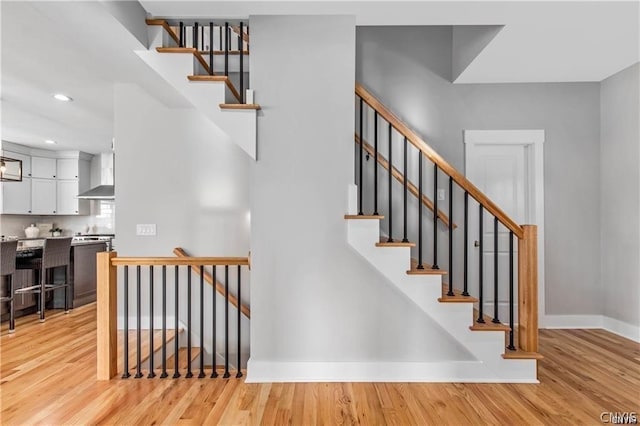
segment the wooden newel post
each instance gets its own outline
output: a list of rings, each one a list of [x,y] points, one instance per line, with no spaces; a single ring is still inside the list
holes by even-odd
[[[117,374],[117,268],[112,265],[112,259],[117,257],[117,253],[112,251],[97,253],[97,380],[109,380]]]
[[[538,352],[538,268],[537,245],[537,226],[533,225],[522,225],[524,232],[523,238],[519,239],[518,246],[518,345],[521,350],[529,352]]]

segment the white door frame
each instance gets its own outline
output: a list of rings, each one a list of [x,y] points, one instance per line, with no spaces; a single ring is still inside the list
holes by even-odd
[[[532,223],[538,226],[538,319],[540,329],[545,326],[545,288],[544,265],[544,162],[543,150],[545,137],[545,130],[464,130],[465,158],[465,176],[469,167],[470,151],[477,145],[524,145],[527,149],[529,194],[530,194],[528,215]]]

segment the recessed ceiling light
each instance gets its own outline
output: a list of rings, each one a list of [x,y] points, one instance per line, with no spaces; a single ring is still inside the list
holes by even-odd
[[[58,93],[53,95],[54,98],[60,101],[68,102],[73,100],[72,98],[66,95]]]
[[[50,144],[56,144],[57,142],[53,140],[47,139],[49,140],[45,140],[45,143]]]

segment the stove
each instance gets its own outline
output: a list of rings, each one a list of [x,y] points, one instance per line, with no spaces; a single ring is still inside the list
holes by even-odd
[[[102,241],[106,242],[107,251],[113,251],[113,239],[115,238],[115,234],[76,234],[73,238],[74,241]]]

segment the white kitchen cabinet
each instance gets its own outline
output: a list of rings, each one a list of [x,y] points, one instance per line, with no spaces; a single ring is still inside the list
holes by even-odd
[[[33,178],[40,178],[55,179],[57,171],[57,162],[55,158],[51,158],[43,157],[31,156],[31,174]]]
[[[31,214],[31,178],[24,176],[22,182],[3,182],[0,184],[1,188],[1,192],[0,213],[5,214]]]
[[[4,150],[1,155],[7,157],[14,159],[21,160],[22,162],[22,177],[31,177],[31,156],[14,152]],[[10,177],[14,177],[18,175],[18,173],[14,173],[10,170],[6,170],[8,171],[4,174]]]
[[[75,179],[79,179],[79,162],[82,161],[75,158],[62,158],[57,160],[57,167],[56,178],[64,180]]]
[[[52,179],[47,179],[31,178],[31,210],[32,214],[47,215],[56,214],[57,202],[56,190],[57,190],[56,180]]]
[[[81,200],[77,199],[77,195],[82,192],[79,187],[79,182],[76,178],[71,180],[57,180],[57,203],[56,214],[61,215],[70,215],[89,214],[88,200]]]

